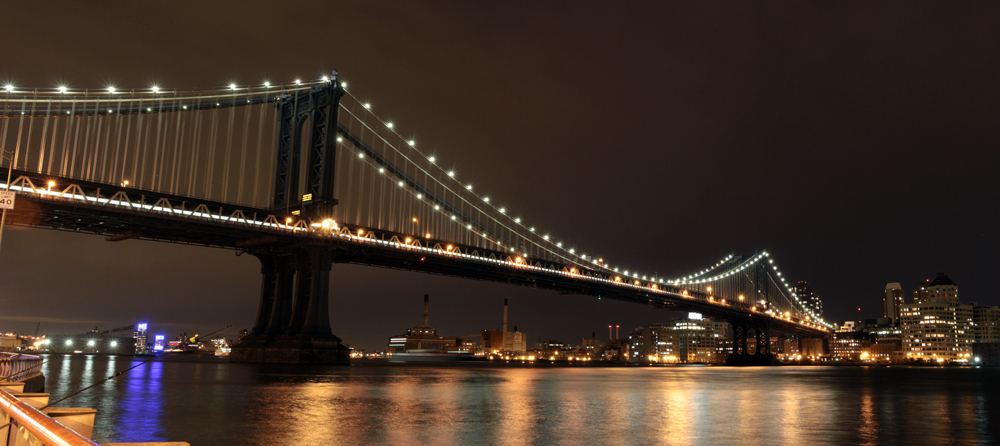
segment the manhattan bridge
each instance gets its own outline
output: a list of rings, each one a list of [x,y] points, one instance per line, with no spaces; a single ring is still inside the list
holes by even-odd
[[[625,301],[664,309],[695,311],[728,321],[734,326],[733,363],[767,363],[771,330],[807,337],[825,336],[831,328],[792,290],[768,252],[728,257],[685,276],[669,277],[628,270],[533,226],[448,170],[347,90],[336,72],[315,81],[183,91],[162,89],[120,90],[23,89],[9,84],[0,91],[0,190],[16,192],[16,208],[3,212],[7,224],[102,235],[109,241],[140,239],[237,250],[260,259],[262,280],[258,314],[250,336],[233,353],[235,361],[346,363],[346,351],[329,325],[329,272],[334,263],[351,263],[510,284]]]

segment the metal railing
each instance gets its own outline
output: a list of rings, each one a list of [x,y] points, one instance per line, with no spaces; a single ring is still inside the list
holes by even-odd
[[[0,444],[24,444],[54,446],[99,446],[98,444],[82,436],[76,432],[64,426],[28,404],[19,400],[7,392],[0,390],[0,408],[4,416],[0,420]],[[23,443],[17,440],[24,439]]]
[[[39,372],[41,366],[43,361],[41,357],[30,355],[6,353],[0,352],[0,382],[11,381],[21,381]]]

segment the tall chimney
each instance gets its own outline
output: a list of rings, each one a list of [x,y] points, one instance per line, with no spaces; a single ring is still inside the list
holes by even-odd
[[[618,340],[619,338],[619,325],[616,325],[615,328],[615,339]]]
[[[423,322],[423,326],[428,326],[429,308],[429,295],[425,294],[424,297],[424,309]]]
[[[608,326],[609,330],[609,341],[612,340],[613,340],[612,333],[612,326],[610,325]]]
[[[502,330],[503,332],[507,332],[508,315],[508,299],[505,298],[504,302],[503,323]]]

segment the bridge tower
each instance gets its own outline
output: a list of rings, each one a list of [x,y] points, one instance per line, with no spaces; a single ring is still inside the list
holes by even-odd
[[[751,313],[744,318],[736,318],[729,320],[734,328],[733,352],[726,360],[726,365],[737,365],[762,366],[771,365],[775,362],[775,358],[770,349],[770,324],[767,318],[761,317],[754,318]],[[771,304],[770,300],[767,265],[762,261],[753,266],[753,279],[755,304],[767,307]],[[754,345],[754,353],[750,354],[750,345]],[[748,339],[752,330],[754,337]]]
[[[322,245],[311,245],[307,243],[262,243],[259,247],[244,249],[260,259],[262,278],[260,304],[255,324],[250,335],[233,347],[231,358],[233,362],[349,364],[349,351],[332,332],[329,320],[329,278],[331,267],[339,254],[335,249]],[[296,220],[320,221],[330,218],[338,201],[334,194],[338,103],[345,93],[335,70],[329,81],[285,96],[277,104],[279,124],[278,143],[272,210]],[[304,150],[306,158],[305,188],[299,195],[300,168]],[[303,149],[303,129],[309,132],[308,145]]]

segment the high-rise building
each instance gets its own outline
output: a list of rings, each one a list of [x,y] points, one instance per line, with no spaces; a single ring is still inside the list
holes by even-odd
[[[995,306],[991,307],[983,307],[973,304],[973,318],[975,326],[974,331],[976,343],[995,343],[1000,342],[1000,307]]]
[[[728,337],[728,322],[715,322],[696,313],[689,313],[688,318],[674,320],[667,323],[639,327],[632,331],[629,337],[630,346],[629,351],[631,355],[630,361],[639,362],[694,363],[717,363],[725,361],[725,357],[719,354],[719,347]]]
[[[914,303],[901,305],[901,334],[903,350],[908,358],[944,362],[968,362],[971,358],[971,352],[974,339],[973,305],[960,304],[957,285],[943,273],[939,273],[933,281],[926,281],[914,293]]]
[[[805,281],[798,281],[794,289],[796,296],[799,297],[800,301],[804,302],[805,306],[815,314],[817,318],[821,318],[823,313],[823,308],[821,299],[813,291],[810,284]]]
[[[885,290],[885,294],[882,300],[882,317],[891,319],[893,324],[899,324],[899,313],[900,307],[904,302],[903,295],[903,291],[899,283],[887,283]]]

